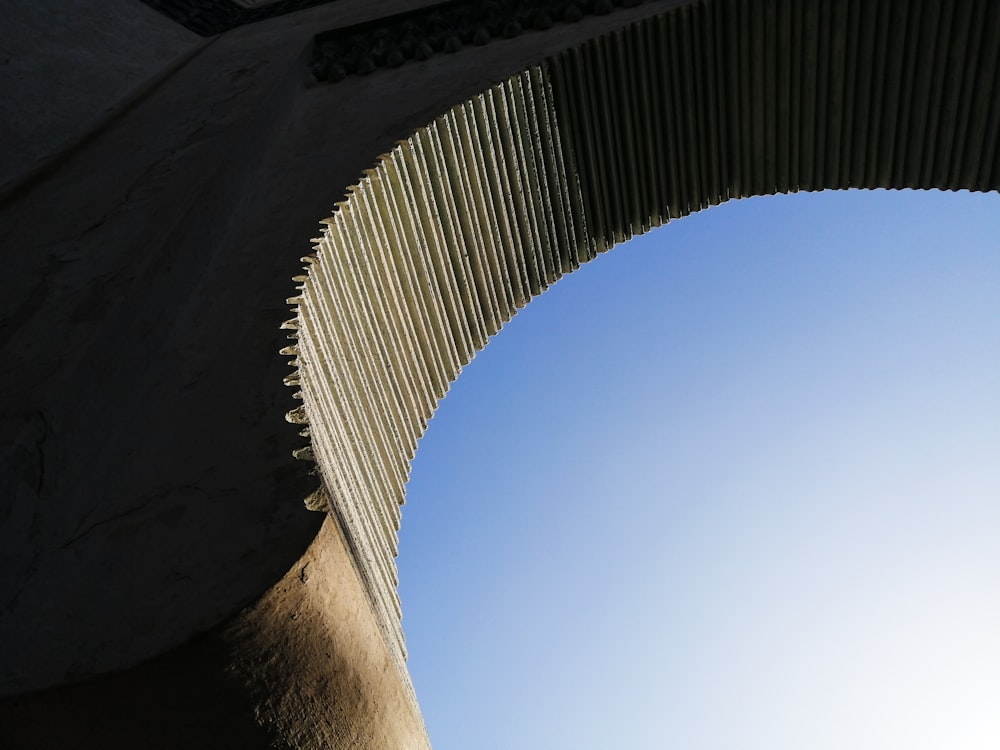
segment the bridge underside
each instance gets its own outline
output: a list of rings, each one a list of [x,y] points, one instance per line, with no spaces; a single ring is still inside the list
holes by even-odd
[[[463,366],[515,312],[565,274],[636,234],[732,198],[805,190],[860,188],[999,189],[1000,178],[1000,5],[989,0],[720,0],[650,3],[331,84],[317,80],[311,42],[317,34],[373,17],[372,5],[341,0],[201,39],[134,0],[115,0],[128,20],[110,52],[106,35],[82,31],[43,2],[21,16],[47,22],[52,47],[24,53],[27,60],[70,47],[91,77],[94,101],[113,89],[107,110],[65,96],[47,109],[22,103],[0,197],[0,240],[11,256],[2,309],[5,366],[2,410],[10,504],[1,526],[4,555],[0,743],[15,748],[68,747],[424,747],[427,740],[406,671],[394,561],[409,461],[435,407]],[[19,117],[45,124],[87,120],[49,149]],[[362,174],[324,225],[294,292],[289,281],[328,207]],[[321,482],[313,501],[332,512],[323,523],[299,509]],[[141,29],[142,55],[123,41],[129,25]],[[291,453],[316,460],[317,478]],[[416,5],[386,2],[383,15]],[[290,376],[277,351],[293,359]]]
[[[294,302],[292,359],[304,404],[289,415],[307,429],[336,516],[344,526],[391,647],[403,658],[394,558],[409,462],[437,404],[458,372],[517,311],[554,282],[618,243],[680,217],[735,198],[808,190],[862,188],[996,189],[1000,175],[997,59],[1000,11],[996,5],[935,2],[720,2],[689,4],[571,48],[451,109],[384,155],[327,220]]]

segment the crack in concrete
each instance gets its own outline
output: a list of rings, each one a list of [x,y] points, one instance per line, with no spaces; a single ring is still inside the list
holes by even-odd
[[[158,501],[170,495],[178,492],[189,491],[204,494],[204,490],[192,485],[183,485],[153,495],[141,503],[114,515],[101,519],[85,527],[61,545],[59,549],[65,550],[74,545],[100,527],[146,510]]]
[[[132,515],[143,510],[150,501],[139,506],[133,507],[122,512],[95,522],[76,534],[71,538],[60,546],[60,550],[65,550],[74,545],[87,536],[99,527]]]
[[[4,605],[5,614],[12,613],[20,597],[27,588],[28,584],[37,572],[39,568],[39,561],[42,553],[36,549],[32,555],[26,570],[21,580],[13,594],[7,600]]]

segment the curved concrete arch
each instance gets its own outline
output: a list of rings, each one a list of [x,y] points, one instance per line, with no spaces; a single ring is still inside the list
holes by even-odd
[[[401,666],[405,658],[395,587],[396,536],[409,466],[419,438],[451,381],[508,319],[552,283],[614,245],[678,217],[734,198],[806,190],[883,187],[992,190],[1000,186],[1000,108],[997,101],[1000,6],[983,2],[718,1],[689,4],[563,52],[455,107],[381,157],[326,222],[294,303],[292,360],[303,403],[288,419],[306,424],[332,511],[344,529],[385,636]]]
[[[0,232],[21,259],[5,285],[3,341],[11,353],[3,428],[13,430],[10,567],[0,628],[5,651],[0,690],[6,695],[105,676],[101,682],[0,702],[0,739],[15,747],[124,747],[164,745],[269,747],[422,747],[428,743],[406,672],[395,590],[395,540],[409,460],[434,407],[460,369],[515,311],[557,279],[633,234],[731,198],[847,186],[994,190],[1000,187],[1000,7],[990,0],[676,0],[621,12],[626,21],[593,19],[331,87],[307,79],[309,47],[320,30],[378,19],[375,5],[342,0],[203,40],[184,35],[136,0],[114,0],[116,25],[88,38],[100,50],[107,34],[120,49],[109,58],[70,57],[73,90],[104,62],[113,70],[109,91],[37,115],[52,128],[87,120],[50,149],[20,120],[26,144],[14,162],[33,165],[3,183]],[[303,276],[285,344],[304,403],[281,432],[281,362],[275,362],[282,293],[302,239],[331,196],[367,165],[372,166],[327,222]],[[311,438],[296,453],[317,458],[332,512],[320,531],[290,505],[316,483],[287,456],[298,428]],[[36,19],[58,49],[88,23],[58,27],[69,15],[50,1]],[[151,34],[159,41],[147,58],[134,53]],[[384,14],[421,3],[386,0]],[[393,148],[391,141],[444,113]]]

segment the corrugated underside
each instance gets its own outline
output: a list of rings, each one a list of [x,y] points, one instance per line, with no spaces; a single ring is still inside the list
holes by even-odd
[[[1000,181],[1000,76],[1000,2],[988,0],[719,0],[692,4],[572,49],[457,107],[383,156],[327,221],[293,306],[297,312],[292,384],[301,384],[304,407],[289,418],[308,422],[312,446],[334,512],[345,529],[387,640],[404,659],[394,560],[405,486],[416,444],[450,382],[493,334],[537,293],[607,248],[669,220],[732,198],[822,188],[901,187],[996,190]]]
[[[992,190],[1000,183],[1000,106],[998,64],[1000,41],[1000,1],[986,0],[719,0],[696,3],[588,42],[545,63],[555,93],[563,140],[579,173],[588,221],[597,253],[651,227],[729,199],[803,190],[892,187]]]
[[[404,492],[415,447],[438,403],[462,367],[531,298],[588,258],[577,255],[585,234],[579,188],[567,182],[549,88],[537,67],[453,109],[382,157],[326,223],[297,303],[297,366],[313,450],[334,511],[344,527],[391,645],[404,655],[394,561]]]

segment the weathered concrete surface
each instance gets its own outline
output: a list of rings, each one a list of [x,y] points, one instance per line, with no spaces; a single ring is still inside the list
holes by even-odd
[[[173,23],[144,4],[128,0],[106,0],[98,4],[81,0],[16,0],[4,3],[0,37],[0,90],[5,98],[0,124],[0,196],[19,178],[42,165],[46,159],[80,142],[130,102],[155,85],[156,81],[207,41]]]
[[[234,656],[232,671],[252,687],[258,719],[288,747],[313,747],[416,750],[430,747],[408,676],[400,667],[381,635],[378,624],[338,524],[329,517],[308,552],[282,580],[224,630]]]
[[[246,750],[281,748],[330,748],[419,750],[429,746],[421,718],[409,694],[408,678],[399,672],[380,634],[341,533],[329,518],[300,562],[255,604],[228,623],[140,667],[90,683],[0,701],[0,739],[5,750],[50,750],[68,748],[83,750],[155,750],[240,748]]]

